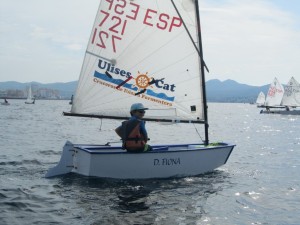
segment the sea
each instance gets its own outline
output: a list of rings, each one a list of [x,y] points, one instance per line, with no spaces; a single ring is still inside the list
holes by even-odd
[[[300,225],[300,116],[260,114],[260,110],[255,105],[236,103],[208,103],[209,138],[211,142],[226,142],[236,145],[226,165],[206,174],[182,178],[137,180],[128,180],[106,179],[70,174],[52,178],[45,178],[46,171],[57,164],[60,158],[63,146],[67,140],[79,144],[102,144],[119,141],[114,131],[121,121],[69,117],[63,116],[61,112],[70,110],[69,101],[57,100],[37,100],[35,105],[24,104],[24,100],[10,100],[10,106],[0,105],[0,225],[58,224],[69,225],[110,225],[114,224],[149,225],[248,225],[256,224],[269,225]],[[173,143],[202,142],[204,129],[202,125],[182,124],[167,124],[147,122],[146,126],[150,137],[150,143]]]

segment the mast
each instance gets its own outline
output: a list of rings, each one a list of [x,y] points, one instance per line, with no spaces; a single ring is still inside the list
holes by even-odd
[[[204,144],[207,145],[209,144],[208,129],[209,125],[208,124],[207,107],[206,92],[205,82],[204,65],[203,55],[202,40],[201,34],[200,17],[200,16],[198,0],[195,0],[196,19],[197,24],[198,36],[198,41],[199,53],[201,64],[200,69],[201,73],[202,87],[203,107],[204,119],[205,137]]]

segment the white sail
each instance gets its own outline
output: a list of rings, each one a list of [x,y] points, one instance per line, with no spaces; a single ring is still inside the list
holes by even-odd
[[[263,106],[265,103],[266,97],[265,99],[265,94],[262,92],[260,92],[257,98],[256,102],[257,106]]]
[[[284,91],[284,95],[281,103],[283,106],[298,107],[300,106],[300,85],[293,76],[291,78],[286,86],[285,85]]]
[[[34,103],[34,99],[32,95],[32,91],[31,84],[28,89],[27,95],[27,99],[26,99],[25,103],[29,104],[33,104]]]
[[[280,106],[284,93],[284,89],[282,85],[278,80],[277,78],[274,78],[274,81],[270,85],[266,99],[266,106]]]
[[[133,1],[102,1],[100,4],[88,44],[76,92],[70,113],[83,114],[88,114],[119,117],[129,116],[129,108],[132,103],[142,103],[149,109],[144,118],[200,121],[204,119],[202,89],[202,83],[198,50],[194,44],[198,45],[197,30],[195,10],[195,0],[174,0],[181,19],[170,1],[137,0]],[[182,21],[184,21],[191,38],[186,30]]]

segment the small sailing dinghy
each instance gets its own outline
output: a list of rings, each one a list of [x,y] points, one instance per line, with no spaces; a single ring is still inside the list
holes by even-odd
[[[1,102],[1,105],[6,105],[7,106],[11,104],[7,101],[6,97],[4,100],[4,102]]]
[[[69,103],[71,106],[73,103],[73,95],[72,95],[70,100]]]
[[[31,84],[28,89],[27,98],[25,102],[25,104],[35,104],[35,100],[32,95],[32,91]]]
[[[192,176],[212,171],[226,163],[235,145],[224,143],[209,144],[208,133],[207,108],[204,71],[205,65],[203,58],[201,39],[199,9],[198,0],[170,0],[154,1],[150,0],[118,1],[101,0],[87,48],[77,88],[74,97],[71,111],[63,114],[67,116],[75,116],[127,120],[130,116],[129,109],[133,103],[141,103],[149,108],[143,120],[159,122],[169,122],[204,124],[205,138],[204,143],[181,144],[185,141],[179,139],[182,143],[169,145],[161,144],[155,145],[151,143],[153,150],[141,153],[129,153],[120,146],[80,144],[65,143],[59,164],[47,172],[46,177],[51,177],[71,172],[87,176],[123,179],[141,179]]]
[[[284,88],[284,94],[282,98],[281,105],[283,108],[280,110],[274,110],[271,112],[275,114],[292,115],[300,115],[300,110],[296,108],[299,107],[300,107],[300,85],[294,77],[291,77],[291,78],[287,84]]]
[[[273,81],[270,85],[266,98],[265,105],[266,110],[261,110],[260,113],[265,113],[267,114],[276,112],[274,110],[274,109],[276,110],[285,107],[281,105],[281,103],[284,93],[284,89],[283,85],[279,82],[277,78],[275,77]]]

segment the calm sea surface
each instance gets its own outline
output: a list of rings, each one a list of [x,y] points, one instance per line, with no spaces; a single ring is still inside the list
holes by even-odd
[[[248,104],[209,104],[210,142],[221,141],[237,144],[226,165],[212,173],[194,177],[160,180],[114,180],[85,177],[73,174],[49,179],[44,178],[45,172],[59,161],[63,145],[67,140],[79,144],[104,144],[109,141],[118,141],[113,129],[121,123],[119,121],[65,117],[61,113],[70,109],[69,101],[36,101],[36,105],[26,105],[22,100],[10,100],[11,106],[0,106],[0,225],[46,224],[87,225],[125,224],[196,225],[204,224],[219,225],[250,224],[300,225],[300,116],[288,116],[259,114],[260,109]],[[152,143],[163,142],[168,143],[191,142],[199,141],[198,132],[203,138],[203,127],[190,125],[166,125],[148,122],[146,126]]]

